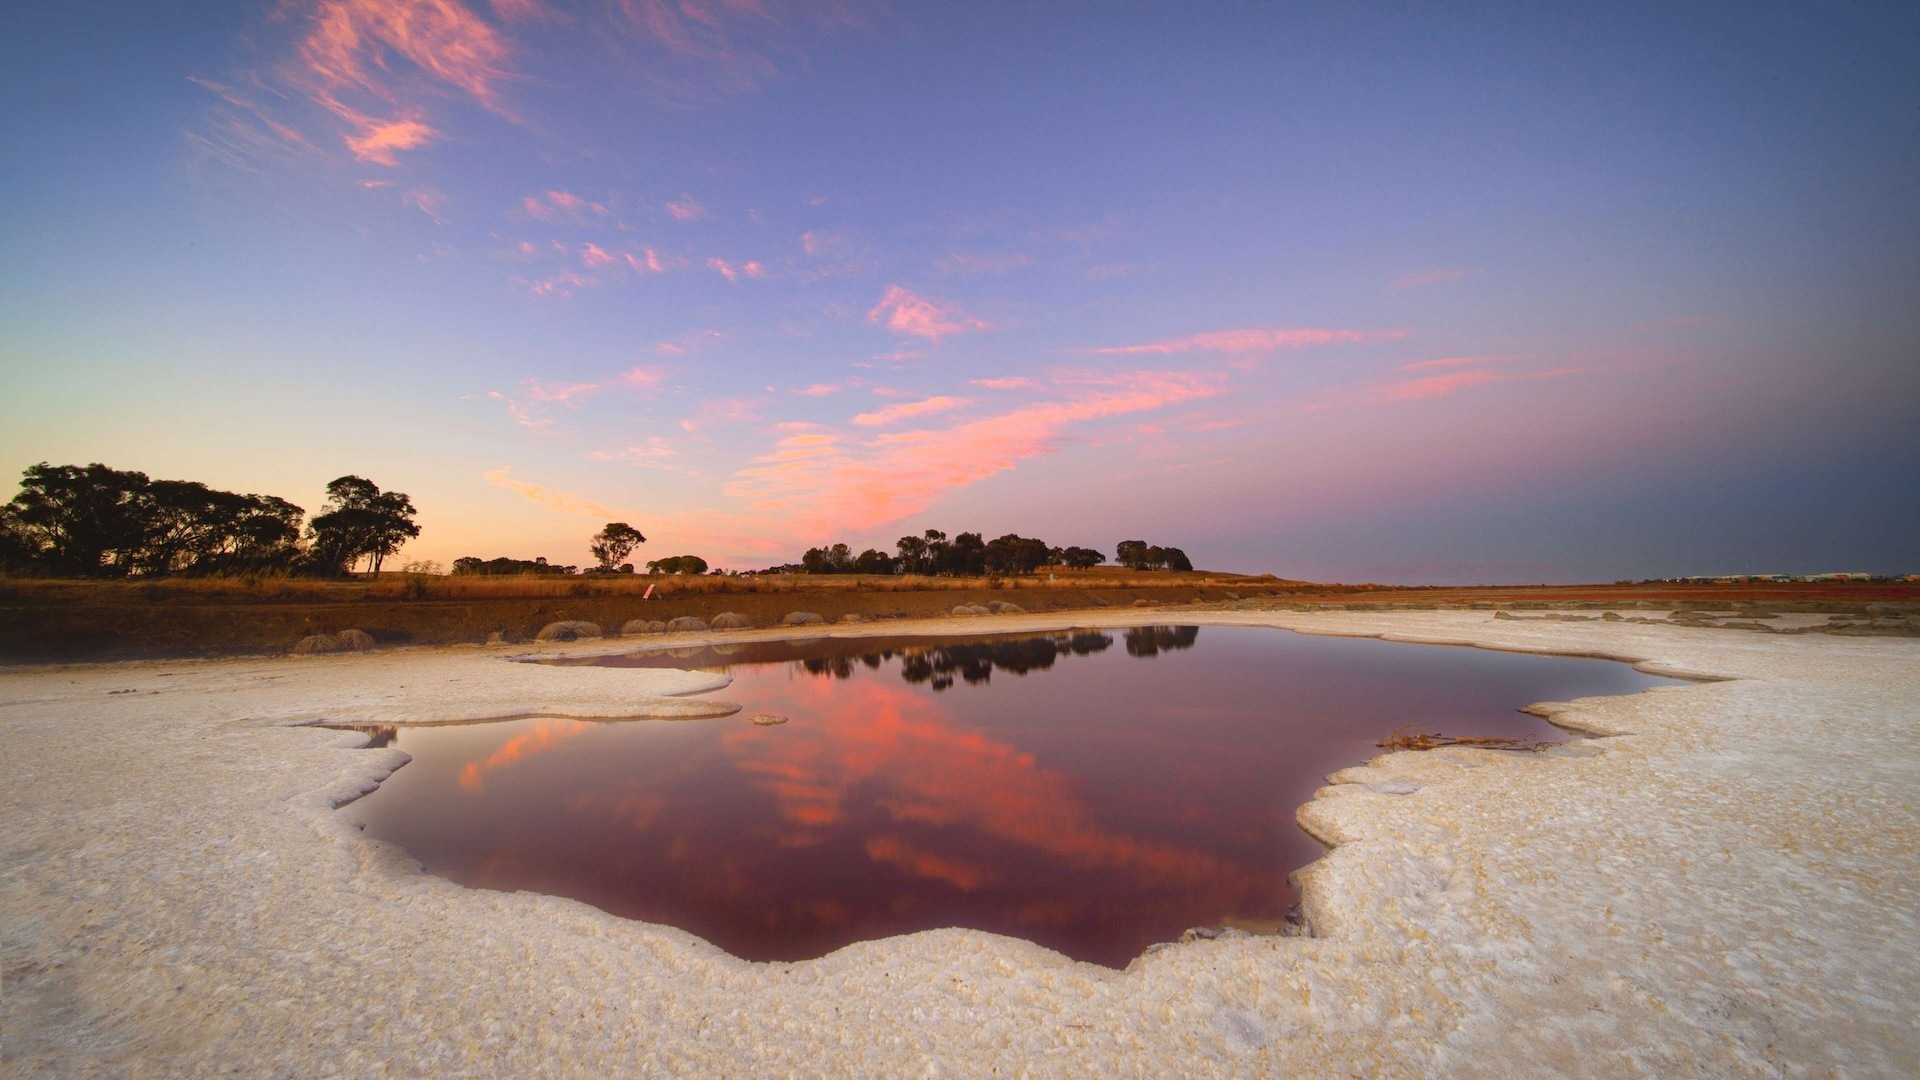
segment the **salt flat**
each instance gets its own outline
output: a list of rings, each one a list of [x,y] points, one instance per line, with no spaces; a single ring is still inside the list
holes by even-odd
[[[702,713],[725,677],[667,670],[510,666],[501,650],[442,648],[301,659],[133,663],[0,672],[1,1051],[8,1074],[795,1075],[1914,1075],[1920,1068],[1920,642],[1601,622],[1496,621],[1489,612],[1180,612],[1180,620],[1635,659],[1654,671],[1726,679],[1557,707],[1555,721],[1601,736],[1533,756],[1461,749],[1389,755],[1339,773],[1299,814],[1304,828],[1337,848],[1302,875],[1312,938],[1243,937],[1162,947],[1118,973],[985,933],[948,930],[861,944],[806,964],[747,964],[675,929],[620,920],[569,900],[466,889],[423,873],[402,851],[366,839],[336,805],[375,784],[404,757],[310,721],[427,722],[530,714],[605,717]],[[937,620],[912,627],[940,633],[1140,624],[1147,612]],[[909,625],[891,621],[844,632],[897,635]],[[549,652],[607,651],[603,642]]]

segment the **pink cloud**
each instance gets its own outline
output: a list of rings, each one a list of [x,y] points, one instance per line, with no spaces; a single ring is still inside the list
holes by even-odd
[[[667,368],[653,365],[637,365],[620,376],[621,381],[635,390],[644,393],[656,393],[661,390],[669,373]]]
[[[530,397],[539,401],[557,403],[571,407],[597,392],[601,388],[596,384],[585,383],[577,384],[546,384],[536,379],[526,379],[525,383]]]
[[[592,451],[587,456],[592,459],[603,461],[619,461],[650,468],[668,468],[667,460],[678,456],[678,452],[661,436],[650,436],[642,443],[629,445],[613,451]]]
[[[1469,356],[1447,357],[1413,362],[1401,365],[1393,370],[1403,372],[1433,370],[1476,365],[1481,366],[1514,362],[1525,358],[1511,355],[1477,355]]]
[[[719,258],[709,258],[706,263],[708,267],[731,283],[738,281],[738,273],[727,261]]]
[[[359,133],[345,136],[343,141],[359,160],[392,167],[398,165],[396,152],[416,149],[423,146],[437,135],[436,131],[426,124],[413,119],[401,119],[389,121],[377,121],[353,112],[346,117]]]
[[[1052,451],[1066,432],[1078,425],[1212,396],[1225,389],[1220,373],[1140,372],[1111,376],[1088,376],[1077,383],[1078,393],[1063,400],[1039,402],[944,429],[885,433],[865,443],[848,444],[827,433],[798,444],[784,441],[735,475],[724,491],[763,516],[778,515],[795,537],[853,532],[886,524],[924,510],[943,494],[1016,467],[1023,460]]]
[[[1470,268],[1460,267],[1440,267],[1413,271],[1402,274],[1392,280],[1389,287],[1395,292],[1423,286],[1453,283],[1462,280],[1472,272]]]
[[[757,261],[748,261],[742,268],[742,273],[746,276],[752,278],[763,278],[767,275],[762,264]]]
[[[1004,377],[970,380],[970,385],[978,386],[986,389],[1001,390],[1034,389],[1042,385],[1037,381],[1027,377]]]
[[[1030,265],[1031,259],[1028,255],[1019,253],[968,253],[960,252],[936,260],[935,267],[945,273],[982,274],[999,274]]]
[[[482,474],[488,482],[515,492],[532,502],[560,512],[602,520],[619,520],[628,515],[591,500],[585,499],[563,491],[512,479],[509,467],[500,467]]]
[[[582,263],[589,268],[610,265],[615,262],[615,258],[597,245],[592,243],[587,243],[579,250]]]
[[[1510,372],[1487,368],[1473,369],[1374,387],[1372,395],[1377,401],[1398,402],[1450,395],[1464,389],[1487,384],[1557,378],[1586,373],[1594,369],[1590,367],[1566,367],[1532,372]]]
[[[620,0],[610,7],[645,53],[634,58],[636,70],[651,80],[658,96],[682,106],[698,105],[725,96],[751,92],[765,85],[787,64],[805,59],[808,33],[862,25],[859,7],[837,0]]]
[[[591,201],[565,190],[550,190],[545,193],[525,196],[521,202],[522,209],[531,217],[547,223],[568,222],[579,224],[597,216],[605,216],[608,212],[604,204]]]
[[[510,418],[516,424],[537,432],[544,432],[551,424],[550,419],[536,414],[525,408],[516,401],[497,391],[488,391],[486,395],[489,399],[501,401],[507,410]]]
[[[683,195],[680,199],[667,202],[665,208],[671,217],[678,221],[686,222],[702,219],[708,216],[708,211],[690,195]]]
[[[315,9],[307,36],[300,45],[300,55],[310,73],[326,88],[355,88],[384,97],[391,95],[384,81],[392,77],[394,57],[403,58],[431,78],[465,92],[483,105],[499,111],[495,83],[509,76],[509,47],[503,37],[460,0],[323,0]]]
[[[599,287],[600,283],[598,279],[569,271],[563,271],[546,279],[530,282],[521,282],[533,295],[541,297],[556,296],[563,297],[570,296],[574,289]]]
[[[663,273],[666,268],[659,254],[653,248],[644,248],[642,257],[638,257],[630,252],[623,253],[623,257],[630,267],[637,273]]]
[[[1166,355],[1193,352],[1219,352],[1231,354],[1255,353],[1333,344],[1349,344],[1383,340],[1397,340],[1409,336],[1405,330],[1368,331],[1348,329],[1280,328],[1276,329],[1240,329],[1205,332],[1182,337],[1135,345],[1093,348],[1085,351],[1098,355]]]
[[[840,245],[843,241],[842,237],[831,232],[811,230],[802,234],[800,240],[804,253],[810,257],[817,257]]]
[[[867,317],[869,322],[878,325],[883,323],[895,333],[921,337],[936,341],[944,335],[992,329],[988,323],[964,314],[956,306],[924,298],[899,285],[889,287]]]
[[[509,23],[532,20],[540,20],[554,17],[553,13],[543,6],[540,0],[490,0],[491,6],[504,22]]]
[[[820,383],[789,391],[794,395],[809,397],[823,397],[838,393],[843,388],[834,384]]]
[[[755,423],[761,419],[760,409],[763,403],[757,399],[735,398],[724,398],[705,401],[694,414],[682,420],[679,425],[686,432],[693,433],[718,427],[738,426]]]
[[[407,190],[400,195],[402,203],[418,210],[430,218],[437,224],[445,225],[447,222],[440,212],[451,200],[445,194],[435,189],[426,187],[418,187]]]
[[[852,422],[860,426],[883,426],[907,419],[963,408],[972,404],[971,400],[946,396],[935,396],[923,400],[890,405],[871,413],[862,413],[854,416]]]
[[[681,334],[677,338],[658,342],[655,347],[656,351],[670,355],[682,355],[711,346],[723,340],[725,336],[722,332],[712,329],[700,329]]]

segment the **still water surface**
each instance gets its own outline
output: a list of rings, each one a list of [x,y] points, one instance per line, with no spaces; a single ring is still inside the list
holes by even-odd
[[[1024,937],[1076,958],[1116,967],[1194,925],[1277,929],[1296,898],[1286,876],[1322,852],[1294,823],[1294,813],[1331,772],[1375,755],[1374,743],[1400,726],[1455,735],[1568,736],[1517,709],[1531,702],[1626,692],[1672,683],[1613,662],[1298,635],[1259,627],[1151,627],[1019,637],[852,639],[736,646],[589,660],[603,666],[726,667],[735,682],[718,695],[745,706],[729,719],[603,723],[548,718],[478,725],[378,729],[375,739],[414,756],[375,792],[345,809],[441,875],[471,886],[571,896],[615,914],[684,928],[748,960],[814,958],[852,942],[953,925]],[[784,726],[756,727],[747,717],[767,711],[791,718]]]

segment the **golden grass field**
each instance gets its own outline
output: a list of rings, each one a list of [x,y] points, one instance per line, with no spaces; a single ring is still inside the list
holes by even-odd
[[[548,622],[586,619],[614,634],[628,620],[740,614],[757,626],[774,625],[790,612],[811,610],[834,622],[852,615],[868,620],[946,616],[958,605],[1009,601],[1030,612],[1268,602],[1351,608],[1760,607],[1772,610],[1866,611],[1869,604],[1920,606],[1920,586],[1905,584],[1592,585],[1449,587],[1319,584],[1273,577],[1209,572],[1133,571],[1111,567],[1010,577],[944,577],[852,575],[685,576],[599,575],[446,576],[392,572],[337,581],[281,577],[245,577],[132,581],[67,581],[0,579],[0,658],[21,661],[284,652],[304,636],[353,628],[367,631],[382,645],[480,643],[496,633],[509,642],[528,639]]]

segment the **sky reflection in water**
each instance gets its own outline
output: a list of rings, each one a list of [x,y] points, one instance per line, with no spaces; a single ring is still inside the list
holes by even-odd
[[[1191,926],[1278,927],[1296,898],[1285,876],[1321,852],[1293,823],[1294,812],[1334,769],[1372,757],[1375,741],[1403,724],[1450,734],[1563,736],[1517,707],[1668,683],[1614,662],[1298,636],[1259,628],[1157,628],[990,639],[860,639],[743,646],[600,661],[625,666],[729,665],[735,683],[719,694],[746,707],[735,718],[613,724],[553,719],[375,733],[415,759],[348,811],[443,875],[471,886],[568,895],[616,914],[679,926],[749,960],[813,958],[855,941],[951,925],[1026,937],[1079,959],[1116,966]],[[791,717],[786,725],[756,728],[745,718],[762,711]]]

